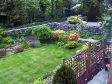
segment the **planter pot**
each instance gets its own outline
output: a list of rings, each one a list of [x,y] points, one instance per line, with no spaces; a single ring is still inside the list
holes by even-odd
[[[0,50],[0,57],[6,56],[6,50]]]

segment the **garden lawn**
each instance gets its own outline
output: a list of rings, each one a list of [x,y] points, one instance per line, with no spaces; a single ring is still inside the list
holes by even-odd
[[[56,44],[47,44],[39,48],[30,49],[25,51],[21,53],[15,54],[11,54],[3,58],[0,58],[0,84],[30,84],[35,80],[36,80],[41,77],[45,75],[46,73],[51,71],[55,69],[56,66],[60,64],[63,57],[67,59],[68,58],[74,55],[76,51],[77,50],[81,48],[82,47],[79,47],[75,49],[71,50],[57,46]]]

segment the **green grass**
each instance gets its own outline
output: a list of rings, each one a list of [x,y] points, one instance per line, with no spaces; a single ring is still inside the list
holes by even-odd
[[[61,60],[63,57],[67,59],[68,58],[74,55],[76,51],[77,50],[81,48],[82,47],[76,48],[78,49],[71,50],[64,48],[56,46],[58,45],[52,44],[48,44],[46,45],[45,45],[39,48],[30,49],[21,53],[15,54],[11,54],[3,58],[0,58],[0,84],[30,84],[35,80],[36,80],[41,77],[45,75],[48,72],[52,71],[57,65],[61,63]]]

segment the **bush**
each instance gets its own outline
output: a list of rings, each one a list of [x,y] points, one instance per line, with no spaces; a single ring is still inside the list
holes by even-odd
[[[38,39],[42,42],[46,42],[50,41],[51,35],[52,37],[52,32],[50,28],[47,26],[40,26],[36,28],[35,27],[32,31],[32,34],[36,36],[37,38]]]
[[[3,42],[5,46],[3,47],[10,47],[13,42],[13,39],[10,37],[5,37],[7,38],[3,38]]]
[[[83,21],[78,17],[74,16],[70,16],[69,18],[68,16],[67,22],[71,24],[76,24],[83,25]]]
[[[92,36],[90,32],[85,32],[80,35],[82,37],[80,38],[85,38],[86,39]]]
[[[53,33],[52,39],[55,40],[57,40],[62,41],[62,37],[64,37],[65,33],[65,31],[63,30],[56,30],[51,32]]]
[[[54,76],[52,84],[77,84],[76,76],[73,70],[69,67],[65,65],[61,65],[63,66],[58,70],[57,71],[55,75]]]
[[[53,33],[51,39],[54,41],[58,41],[59,39],[59,35],[55,33]]]
[[[71,34],[70,34],[69,38],[68,36],[68,41],[78,41],[80,37],[77,33],[73,33]]]
[[[92,39],[97,40],[103,40],[104,38],[105,37],[100,35],[96,35],[92,37]]]
[[[54,30],[56,31],[52,31],[52,33],[60,35],[64,35],[65,33],[65,31],[63,30]]]
[[[29,48],[29,42],[25,40],[24,42],[23,40],[22,48],[26,49]]]
[[[67,40],[68,36],[66,35],[60,35],[59,37],[59,41],[61,41],[65,43],[67,42]]]
[[[13,41],[11,37],[8,37],[7,33],[0,27],[0,48],[5,48],[10,47],[13,42]]]
[[[79,43],[75,41],[68,41],[67,45],[66,43],[66,48],[72,49],[78,47],[79,45]]]

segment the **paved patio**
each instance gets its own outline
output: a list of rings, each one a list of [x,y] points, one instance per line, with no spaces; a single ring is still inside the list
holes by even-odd
[[[86,84],[107,84],[108,80],[108,72],[104,70],[106,69],[101,69],[103,70],[101,71],[95,76],[93,76],[95,77]]]

